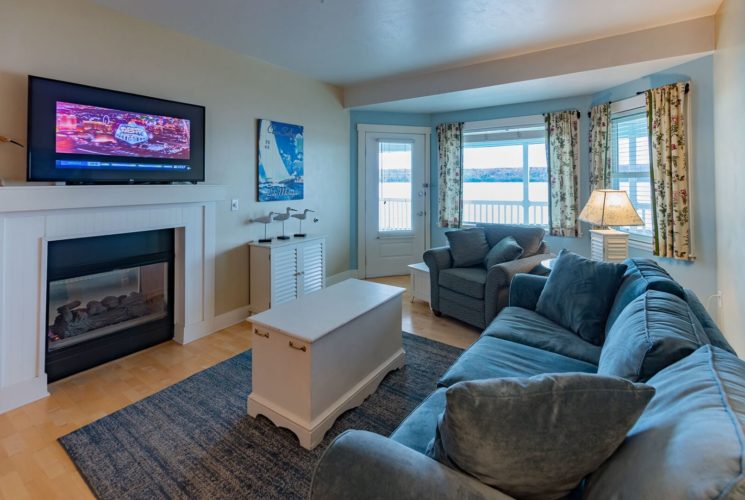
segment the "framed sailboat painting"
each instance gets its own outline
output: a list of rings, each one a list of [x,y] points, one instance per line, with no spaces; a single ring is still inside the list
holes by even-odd
[[[303,137],[303,126],[296,125],[263,119],[258,119],[258,201],[298,200],[303,199],[304,194]]]

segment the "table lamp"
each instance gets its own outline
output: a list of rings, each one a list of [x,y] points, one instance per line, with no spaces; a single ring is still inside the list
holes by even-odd
[[[633,206],[626,191],[620,190],[601,189],[593,191],[588,201],[579,216],[579,220],[590,223],[598,228],[591,230],[591,258],[595,260],[618,261],[624,260],[628,255],[628,233],[612,229],[608,226],[632,226],[645,225]]]

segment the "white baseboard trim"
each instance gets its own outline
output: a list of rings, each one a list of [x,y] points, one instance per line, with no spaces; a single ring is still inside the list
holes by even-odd
[[[47,376],[44,374],[38,377],[18,383],[14,385],[0,389],[0,414],[43,398],[49,395],[47,388]]]
[[[250,306],[246,305],[216,316],[212,322],[212,333],[242,322],[250,315]]]
[[[352,269],[330,276],[326,277],[326,285],[329,286],[339,283],[348,279],[358,278],[359,273],[357,269]]]

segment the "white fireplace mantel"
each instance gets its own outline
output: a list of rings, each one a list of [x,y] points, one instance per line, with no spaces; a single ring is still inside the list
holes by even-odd
[[[175,337],[176,342],[186,343],[212,332],[214,308],[215,203],[225,198],[226,192],[224,186],[206,185],[25,186],[0,187],[0,413],[48,395],[45,368],[46,338],[46,291],[47,245],[48,241],[169,228],[175,229],[174,299]]]
[[[32,211],[131,206],[138,206],[211,202],[223,200],[226,192],[224,186],[214,185],[107,185],[93,186],[89,185],[71,186],[25,185],[0,187],[0,214]]]

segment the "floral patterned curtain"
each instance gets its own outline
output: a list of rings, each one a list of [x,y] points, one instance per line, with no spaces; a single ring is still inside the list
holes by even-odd
[[[651,168],[654,220],[654,255],[692,261],[690,241],[689,177],[688,166],[687,120],[687,93],[688,83],[680,82],[646,91],[651,148]]]
[[[549,233],[554,236],[579,237],[578,215],[579,211],[579,153],[578,130],[579,112],[575,110],[545,114],[547,141],[547,157],[549,169]]]
[[[611,107],[609,102],[592,107],[590,111],[590,192],[599,189],[606,189],[610,188],[611,172],[610,135]]]
[[[437,126],[438,149],[439,185],[438,221],[440,227],[450,227],[457,228],[461,226],[462,212],[462,154],[463,122],[442,124]]]

